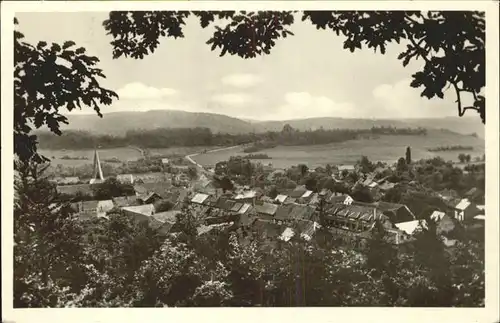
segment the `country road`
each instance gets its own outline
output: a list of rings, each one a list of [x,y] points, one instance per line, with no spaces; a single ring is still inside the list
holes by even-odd
[[[197,153],[193,154],[187,155],[184,157],[191,163],[204,171],[206,171],[203,166],[192,159],[192,157],[194,157],[201,154],[202,153]],[[244,146],[245,145],[237,145],[235,146],[227,147],[210,150],[205,152],[205,154],[217,152],[227,150],[236,148]]]

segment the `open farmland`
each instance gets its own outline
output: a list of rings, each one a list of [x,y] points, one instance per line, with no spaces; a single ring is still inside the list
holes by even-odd
[[[273,159],[253,160],[267,164],[271,163],[275,168],[286,168],[301,163],[305,163],[311,168],[328,164],[353,164],[364,155],[373,161],[395,162],[398,158],[403,157],[407,146],[411,147],[413,160],[438,156],[448,160],[457,161],[457,156],[461,153],[469,154],[473,157],[484,155],[484,140],[476,137],[461,135],[445,131],[432,131],[426,136],[382,136],[376,139],[361,139],[325,145],[297,146],[280,146],[260,151]],[[238,148],[198,155],[192,159],[203,165],[213,165],[220,161],[227,160],[232,156],[246,156],[242,148]],[[426,149],[437,147],[456,145],[457,141],[466,146],[474,146],[474,151],[448,151],[430,152]]]
[[[60,164],[64,166],[69,166],[74,167],[86,164],[92,164],[93,160],[94,150],[90,149],[86,150],[45,150],[41,149],[40,153],[51,160],[51,163],[56,165]],[[101,162],[105,162],[109,159],[116,158],[122,162],[138,160],[142,156],[138,150],[132,148],[124,147],[125,148],[98,149]],[[68,156],[72,158],[80,158],[85,157],[88,159],[62,159],[64,156]]]

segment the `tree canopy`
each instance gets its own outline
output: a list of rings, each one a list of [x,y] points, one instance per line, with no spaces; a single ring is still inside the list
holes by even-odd
[[[37,153],[37,136],[32,134],[32,130],[46,125],[50,131],[56,134],[61,135],[60,124],[68,124],[67,119],[63,114],[64,110],[71,111],[77,108],[92,107],[101,118],[100,105],[109,105],[118,95],[114,92],[100,86],[98,78],[106,78],[102,70],[96,67],[99,61],[97,57],[87,55],[84,47],[76,47],[75,42],[68,40],[63,45],[55,43],[49,44],[44,41],[40,41],[35,45],[25,42],[23,34],[15,29],[14,34],[14,152],[22,160],[33,160],[39,162],[47,159]],[[18,23],[16,18],[13,23]]]
[[[422,88],[421,96],[430,99],[437,97],[443,99],[445,89],[452,87],[456,93],[458,115],[462,117],[467,110],[475,110],[480,116],[481,120],[485,124],[485,97],[481,94],[485,84],[485,13],[474,11],[433,11],[429,12],[411,11],[305,11],[300,13],[289,11],[261,11],[255,12],[237,11],[137,11],[133,12],[113,11],[103,25],[108,34],[112,36],[113,55],[115,59],[122,56],[141,59],[155,51],[163,37],[184,38],[183,28],[189,16],[194,16],[199,19],[200,27],[205,28],[211,26],[215,29],[213,35],[206,42],[213,51],[219,51],[221,57],[227,54],[234,55],[247,59],[269,54],[279,39],[294,35],[289,28],[297,18],[310,23],[318,29],[327,29],[345,38],[343,48],[351,51],[366,48],[385,54],[388,44],[406,42],[406,50],[399,54],[398,58],[405,67],[413,60],[422,59],[424,63],[423,67],[412,75],[411,87]],[[465,105],[463,97],[468,92],[473,98],[473,105]],[[216,19],[226,23],[215,24]]]

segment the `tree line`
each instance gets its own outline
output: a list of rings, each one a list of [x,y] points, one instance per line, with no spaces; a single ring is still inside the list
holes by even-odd
[[[253,147],[248,147],[245,152],[250,153],[280,145],[307,145],[326,144],[357,139],[360,135],[371,134],[402,135],[425,135],[427,130],[420,128],[412,129],[408,128],[374,127],[370,129],[338,129],[324,130],[324,129],[301,131],[285,126],[283,131],[270,131],[263,133],[231,134],[225,133],[214,133],[208,128],[197,127],[193,128],[166,128],[135,130],[127,131],[124,136],[101,135],[83,131],[66,131],[58,137],[48,132],[38,132],[39,147],[43,149],[93,149],[97,147],[106,148],[114,148],[128,146],[135,146],[146,148],[188,147],[197,146],[228,146],[254,143]]]

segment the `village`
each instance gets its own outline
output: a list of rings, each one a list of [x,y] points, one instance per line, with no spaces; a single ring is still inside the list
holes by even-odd
[[[228,176],[228,162],[222,162],[212,167],[205,167],[195,162],[192,155],[186,156],[187,164],[178,165],[168,158],[160,159],[165,171],[158,173],[132,174],[120,174],[115,177],[105,178],[97,149],[94,155],[94,173],[89,182],[82,184],[79,178],[54,178],[58,193],[67,197],[76,217],[82,221],[99,218],[106,222],[110,214],[119,214],[147,224],[163,235],[175,234],[179,230],[177,224],[179,215],[187,211],[194,220],[198,235],[206,234],[215,228],[237,232],[241,239],[250,239],[255,234],[272,244],[278,241],[288,241],[293,237],[308,241],[312,239],[332,239],[341,241],[354,248],[363,248],[371,238],[376,223],[381,224],[385,232],[385,241],[395,246],[401,246],[412,242],[417,233],[433,228],[442,239],[445,246],[452,247],[456,242],[456,236],[448,233],[458,230],[480,233],[484,230],[485,213],[484,200],[484,189],[474,187],[461,195],[445,190],[433,193],[434,203],[418,206],[424,210],[418,214],[405,204],[390,202],[383,198],[400,189],[400,183],[390,182],[390,176],[383,176],[402,165],[375,164],[370,170],[363,169],[363,161],[356,165],[343,165],[309,170],[303,164],[297,167],[298,172],[321,175],[331,185],[311,185],[310,180],[303,185],[290,185],[286,183],[277,188],[275,184],[283,179],[288,170],[274,168],[270,165],[259,165],[260,173],[247,181],[241,181],[241,176]],[[94,188],[108,182],[124,185],[131,188],[124,193],[113,193],[108,199],[93,197]],[[253,164],[241,158],[232,158],[230,162],[239,162],[243,170]],[[420,185],[413,180],[407,182],[407,187]],[[427,202],[414,201],[419,205]]]

